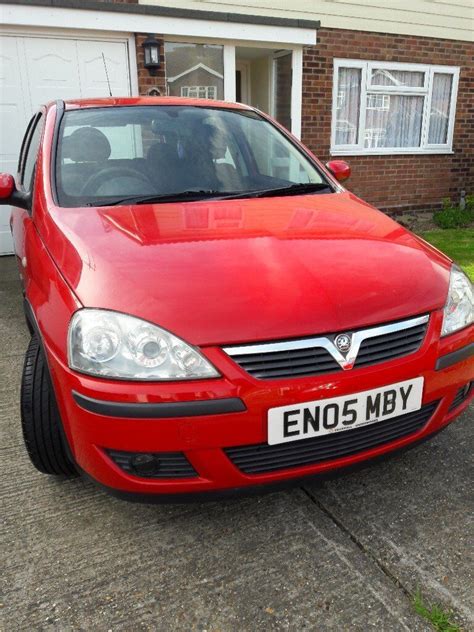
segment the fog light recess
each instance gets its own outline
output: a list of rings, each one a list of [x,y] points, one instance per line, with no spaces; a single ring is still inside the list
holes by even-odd
[[[184,454],[180,452],[161,452],[157,453],[153,452],[129,452],[113,450],[106,450],[108,455],[119,468],[128,474],[142,478],[166,478],[170,479],[177,478],[187,478],[198,477],[196,472]]]
[[[473,382],[469,382],[458,390],[450,406],[449,411],[450,412],[454,410],[459,406],[466,400],[470,393]]]
[[[154,475],[158,472],[159,468],[159,460],[152,454],[145,454],[137,454],[131,458],[131,468],[137,475],[145,477],[149,477]]]

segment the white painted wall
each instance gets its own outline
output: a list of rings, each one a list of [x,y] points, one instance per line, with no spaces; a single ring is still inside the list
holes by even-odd
[[[266,112],[270,112],[270,97],[271,87],[270,83],[271,61],[272,61],[270,55],[250,61],[251,104],[255,107]]]

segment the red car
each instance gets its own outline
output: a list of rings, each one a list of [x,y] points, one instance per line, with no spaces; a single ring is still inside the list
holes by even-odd
[[[443,254],[340,186],[350,169],[339,160],[325,166],[274,120],[247,106],[212,101],[168,98],[112,98],[50,103],[32,118],[22,145],[17,179],[3,173],[0,178],[0,200],[13,206],[11,225],[24,292],[26,317],[32,336],[25,360],[21,398],[22,423],[27,450],[36,469],[52,475],[84,474],[123,498],[149,500],[208,496],[334,473],[429,439],[455,419],[472,398],[474,337],[472,285],[466,276]]]

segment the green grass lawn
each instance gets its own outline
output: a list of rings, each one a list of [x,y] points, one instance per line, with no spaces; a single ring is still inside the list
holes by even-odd
[[[446,254],[459,264],[474,282],[474,228],[461,228],[459,229],[443,229],[427,231],[421,234],[424,239]]]

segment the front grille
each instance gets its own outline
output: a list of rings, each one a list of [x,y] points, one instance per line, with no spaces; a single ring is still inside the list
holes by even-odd
[[[427,322],[417,326],[391,333],[366,339],[362,343],[354,366],[359,367],[366,366],[408,355],[417,351],[420,347],[425,335],[427,327]]]
[[[225,452],[234,465],[246,474],[257,474],[314,464],[355,454],[410,435],[421,430],[431,417],[439,402],[434,402],[424,406],[417,411],[356,429],[303,440],[275,445],[262,444],[250,445],[227,448]]]
[[[223,349],[240,366],[252,376],[259,379],[273,379],[310,376],[337,372],[343,369],[333,355],[338,353],[333,343],[338,334],[332,334],[323,337],[281,341],[274,343],[250,344],[237,347],[227,347]],[[358,350],[353,368],[363,367],[388,361],[414,353],[419,349],[425,336],[428,324],[428,315],[404,321],[346,333],[352,334],[354,350]]]
[[[471,389],[472,383],[470,382],[458,390],[454,399],[451,404],[448,412],[452,411],[462,404],[467,398],[469,394]]]
[[[257,354],[240,355],[233,358],[240,366],[255,378],[264,379],[273,379],[289,377],[301,377],[340,371],[343,370],[326,349],[318,348],[278,352],[273,352]]]
[[[178,452],[143,453],[118,451],[118,450],[106,450],[109,457],[124,471],[129,474],[143,478],[188,478],[197,476],[196,472],[183,453]]]

